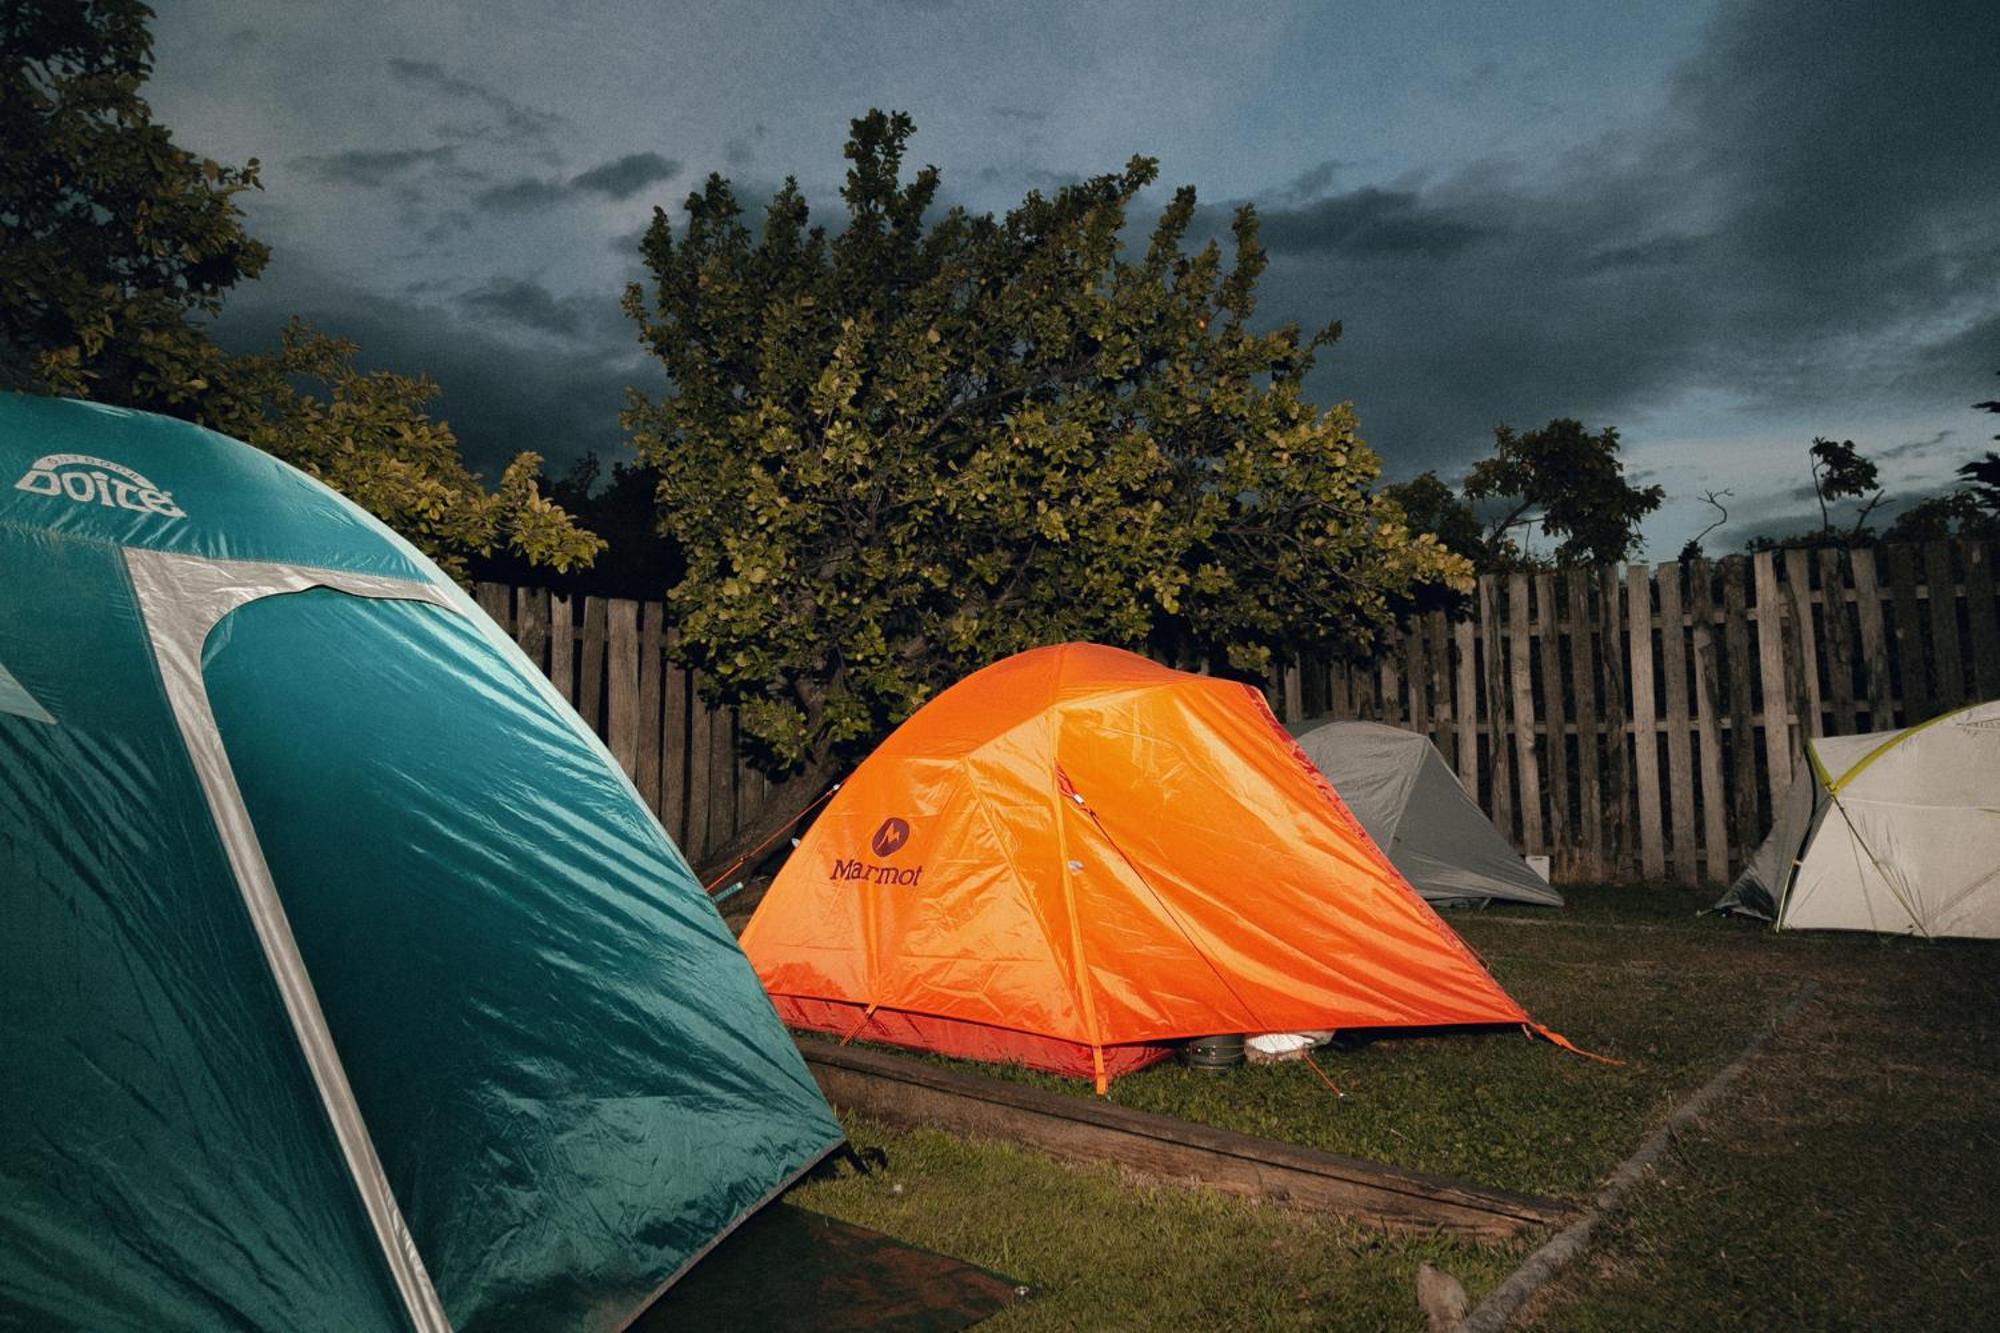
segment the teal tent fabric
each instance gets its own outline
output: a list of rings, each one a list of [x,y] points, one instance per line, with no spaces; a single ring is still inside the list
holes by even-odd
[[[241,444],[178,422],[84,404],[0,394],[0,665],[45,718],[0,709],[0,1176],[0,1326],[157,1329],[615,1328],[839,1139],[839,1129],[712,906],[614,762],[522,656],[422,555],[326,488]],[[200,575],[178,585],[145,576],[159,559]],[[160,591],[200,586],[212,606],[185,605]],[[360,1149],[338,1129],[348,1108],[364,1131]],[[280,922],[258,914],[266,882]]]

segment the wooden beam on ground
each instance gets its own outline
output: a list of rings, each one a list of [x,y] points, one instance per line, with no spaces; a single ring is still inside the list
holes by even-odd
[[[1025,1145],[1068,1160],[1121,1166],[1147,1177],[1204,1184],[1227,1192],[1347,1215],[1367,1223],[1402,1230],[1441,1230],[1483,1238],[1503,1239],[1566,1219],[1569,1211],[1559,1203],[1143,1112],[1095,1098],[1073,1096],[955,1070],[897,1055],[809,1039],[799,1042],[809,1068],[830,1103],[891,1125],[934,1128]]]

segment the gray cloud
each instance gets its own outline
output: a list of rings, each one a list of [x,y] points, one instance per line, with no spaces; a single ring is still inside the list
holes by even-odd
[[[1876,453],[1874,457],[1879,462],[1896,460],[1906,457],[1930,452],[1954,437],[1957,432],[1944,430],[1925,438],[1901,443]]]
[[[566,117],[519,103],[476,82],[449,73],[438,62],[391,58],[387,63],[392,75],[401,82],[486,111],[496,119],[492,125],[441,127],[447,132],[469,137],[487,137],[497,131],[503,137],[520,140],[545,139],[567,124]]]
[[[657,391],[658,369],[642,355],[610,298],[549,298],[548,310],[575,312],[574,329],[564,337],[537,339],[531,356],[506,334],[510,328],[531,327],[538,297],[518,298],[513,317],[495,320],[510,284],[492,283],[486,304],[462,298],[451,305],[358,291],[335,276],[281,260],[264,278],[238,291],[217,325],[218,339],[232,350],[268,349],[287,316],[299,313],[324,331],[352,338],[362,347],[361,366],[429,374],[443,390],[431,411],[451,424],[471,465],[491,480],[516,452],[533,449],[559,471],[588,450],[619,457],[625,448],[617,419],[627,384]]]
[[[604,195],[616,200],[627,199],[648,185],[671,179],[682,170],[680,161],[665,158],[655,152],[638,152],[621,156],[573,177],[569,183],[572,188]]]
[[[2000,229],[2000,142],[1983,130],[1992,124],[1990,51],[2000,34],[2000,12],[1979,0],[1888,10],[1854,0],[1802,10],[1772,3],[1726,3],[1671,81],[1665,114],[1551,163],[1491,161],[1437,180],[1303,198],[1334,183],[1331,163],[1259,197],[1271,263],[1265,313],[1313,324],[1340,317],[1348,335],[1324,356],[1312,386],[1321,399],[1354,398],[1366,433],[1398,476],[1434,467],[1449,473],[1487,445],[1494,423],[1534,424],[1560,414],[1616,424],[1698,388],[1755,411],[1806,414],[1847,435],[1842,419],[1913,407],[1950,408],[2000,357]],[[1219,234],[1228,209],[1204,210],[1205,228]]]
[[[1273,253],[1335,251],[1351,256],[1404,255],[1439,258],[1453,256],[1481,238],[1485,230],[1424,202],[1414,191],[1395,191],[1369,187],[1273,213],[1265,219],[1262,234],[1265,244]]]
[[[458,150],[449,146],[424,149],[369,150],[359,149],[324,155],[308,155],[293,159],[293,165],[322,181],[373,188],[386,186],[403,178],[418,167],[449,164]]]
[[[482,190],[475,197],[475,202],[481,206],[502,213],[524,213],[557,206],[573,198],[571,192],[561,181],[522,177],[509,182]]]
[[[459,305],[472,314],[493,317],[533,331],[564,337],[574,337],[584,328],[586,319],[595,307],[609,306],[608,300],[585,297],[559,298],[538,283],[516,279],[498,279],[459,298]]]

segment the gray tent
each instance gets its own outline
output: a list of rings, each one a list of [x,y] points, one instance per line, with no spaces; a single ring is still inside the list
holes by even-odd
[[[1366,722],[1308,720],[1292,728],[1300,747],[1327,778],[1369,834],[1419,893],[1433,904],[1462,904],[1493,899],[1561,907],[1562,896],[1525,865],[1464,790],[1450,766],[1425,736],[1384,725]]]

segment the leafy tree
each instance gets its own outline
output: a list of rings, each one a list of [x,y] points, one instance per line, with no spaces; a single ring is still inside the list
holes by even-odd
[[[151,68],[150,9],[134,0],[11,0],[0,8],[0,319],[0,386],[96,397],[134,407],[191,415],[191,405],[214,385],[227,359],[194,320],[215,314],[230,287],[261,272],[269,251],[245,233],[236,196],[258,186],[258,163],[226,167],[178,146],[138,93]]]
[[[178,146],[139,94],[152,66],[151,10],[136,0],[7,0],[0,4],[0,389],[66,394],[174,415],[238,435],[340,489],[461,576],[468,557],[501,546],[559,570],[590,561],[603,544],[538,493],[533,482],[540,460],[522,453],[505,470],[497,493],[488,493],[465,467],[450,429],[425,411],[437,390],[427,379],[355,370],[353,345],[294,324],[276,354],[234,357],[212,341],[208,326],[230,288],[262,271],[269,251],[245,232],[237,196],[258,186],[257,163],[227,167]]]
[[[232,358],[226,391],[205,397],[200,415],[205,423],[252,444],[333,486],[394,528],[456,576],[464,579],[469,559],[501,547],[531,563],[562,571],[591,562],[606,543],[578,525],[537,487],[540,456],[522,452],[504,470],[497,491],[488,492],[466,467],[449,424],[431,419],[426,408],[438,392],[431,380],[384,371],[362,372],[355,367],[356,345],[315,331],[296,319],[284,330],[278,354]]]
[[[1486,555],[1486,533],[1476,511],[1433,471],[1428,471],[1411,480],[1382,487],[1382,493],[1401,507],[1412,530],[1434,535],[1445,548],[1476,563]]]
[[[1665,493],[1659,485],[1639,487],[1627,482],[1618,455],[1618,433],[1610,426],[1593,435],[1576,419],[1557,418],[1538,430],[1518,433],[1504,424],[1496,428],[1494,455],[1473,465],[1464,484],[1467,499],[1499,505],[1483,539],[1482,568],[1505,568],[1524,559],[1514,531],[1537,527],[1546,537],[1561,538],[1552,555],[1557,564],[1614,563],[1626,559],[1640,547],[1639,523],[1661,505]]]
[[[1968,484],[1967,488],[1977,503],[1988,512],[2000,516],[2000,455],[1988,450],[1982,457],[1962,465],[1956,471]]]
[[[561,591],[647,600],[657,598],[682,577],[683,565],[677,545],[660,533],[656,500],[660,475],[649,467],[630,461],[613,462],[607,477],[603,462],[594,451],[575,461],[567,472],[555,478],[544,473],[536,480],[539,492],[608,544],[592,564],[554,575],[501,545],[493,554],[470,562],[474,578],[504,582],[540,584]]]
[[[1842,540],[1851,545],[1863,537],[1868,517],[1884,498],[1884,491],[1879,487],[1877,465],[1860,454],[1852,441],[1835,441],[1825,437],[1816,437],[1809,449],[1813,485],[1818,502],[1822,521],[1820,537],[1824,544]],[[1829,503],[1850,499],[1866,499],[1844,539],[1836,538],[1829,507]]]
[[[1939,540],[1955,535],[1974,536],[1989,540],[2000,537],[2000,513],[1982,502],[1973,489],[1960,488],[1921,500],[1900,514],[1883,536],[1889,542],[1925,542]]]
[[[1469,570],[1432,538],[1413,536],[1395,504],[1368,491],[1380,468],[1345,406],[1322,411],[1300,389],[1315,349],[1336,334],[1248,328],[1264,258],[1252,209],[1236,213],[1232,266],[1214,244],[1190,255],[1181,244],[1196,210],[1192,188],[1177,192],[1140,252],[1120,251],[1129,204],[1157,175],[1151,159],[1023,202],[1001,218],[951,208],[928,224],[940,177],[929,166],[904,179],[910,118],[874,112],[851,123],[843,227],[829,236],[789,180],[753,232],[727,181],[714,176],[688,202],[680,235],[659,211],[642,245],[651,291],[634,284],[625,301],[672,388],[654,400],[633,392],[625,420],[641,461],[658,470],[661,528],[685,553],[686,575],[671,591],[685,651],[773,765],[804,770],[810,788],[942,687],[982,664],[1037,644],[1088,637],[1256,675],[1303,646],[1366,640],[1386,622],[1391,599],[1428,580],[1463,580]]]

